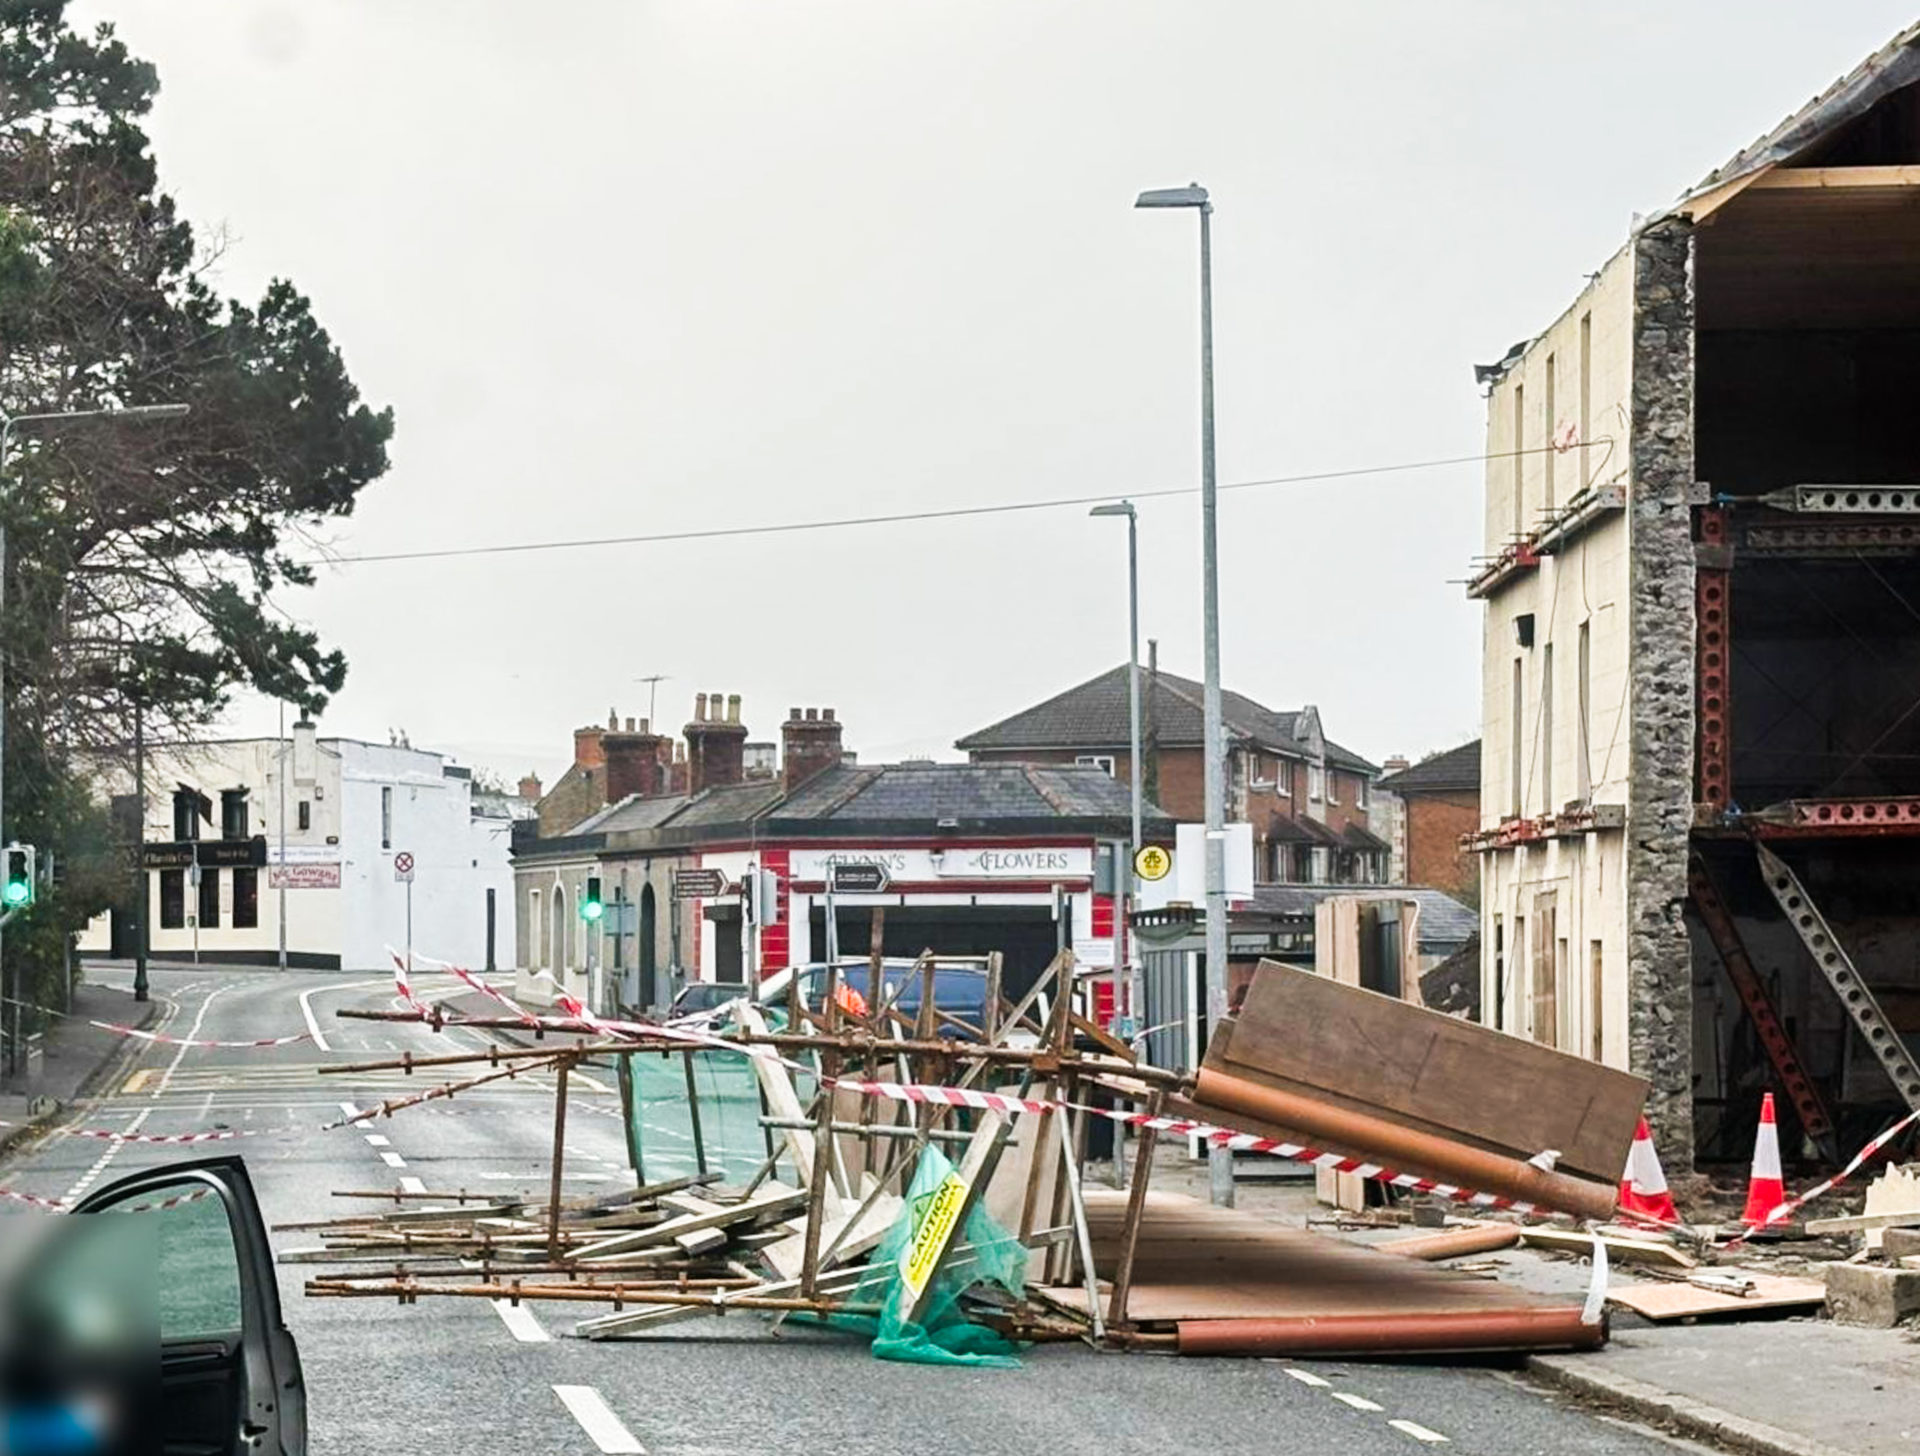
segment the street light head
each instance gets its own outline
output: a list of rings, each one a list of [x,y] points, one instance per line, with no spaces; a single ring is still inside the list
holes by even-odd
[[[1125,517],[1131,519],[1137,514],[1132,501],[1123,501],[1099,505],[1092,508],[1088,514],[1093,517]]]
[[[1209,195],[1206,189],[1198,183],[1192,183],[1184,187],[1147,190],[1139,194],[1135,204],[1136,208],[1202,208],[1209,205]]]
[[[182,402],[120,407],[107,412],[115,417],[125,419],[146,420],[174,419],[184,417],[190,413],[190,405]]]

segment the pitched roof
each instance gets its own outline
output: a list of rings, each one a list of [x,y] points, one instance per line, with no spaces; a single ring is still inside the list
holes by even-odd
[[[1431,755],[1406,769],[1387,775],[1377,782],[1379,789],[1405,795],[1411,793],[1471,790],[1477,793],[1481,783],[1481,740],[1477,738],[1455,748]]]
[[[958,740],[955,747],[966,751],[1046,748],[1094,750],[1123,748],[1130,740],[1128,664],[1123,664]],[[1150,712],[1156,738],[1164,746],[1199,746],[1204,742],[1204,685],[1162,670],[1150,677],[1143,671],[1143,721]],[[1244,695],[1222,688],[1222,716],[1229,733],[1283,754],[1312,758],[1310,746],[1298,737],[1300,712],[1271,710]],[[1377,772],[1377,767],[1351,751],[1326,740],[1327,761],[1363,773]]]
[[[995,763],[920,763],[838,768],[818,774],[767,815],[778,821],[922,821],[932,825],[943,819],[978,824],[998,821],[1070,818],[1126,820],[1131,811],[1129,788],[1099,768]],[[1151,817],[1165,818],[1159,809],[1147,806]]]
[[[604,808],[582,821],[568,832],[574,834],[621,831],[653,827],[665,821],[689,803],[689,795],[645,797],[635,794]]]

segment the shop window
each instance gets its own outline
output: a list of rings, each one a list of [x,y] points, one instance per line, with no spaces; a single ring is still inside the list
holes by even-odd
[[[185,927],[185,890],[186,872],[182,869],[167,869],[159,872],[159,926],[164,929],[178,929]]]
[[[258,924],[258,869],[250,867],[236,867],[233,871],[232,925],[236,928],[256,928]]]

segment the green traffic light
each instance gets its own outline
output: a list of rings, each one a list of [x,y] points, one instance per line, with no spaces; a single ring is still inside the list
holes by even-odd
[[[10,906],[18,906],[26,903],[30,896],[30,887],[24,879],[10,879],[5,883],[3,895],[5,903]]]
[[[585,901],[581,907],[581,915],[584,920],[595,921],[602,917],[604,909],[603,904],[597,901]]]

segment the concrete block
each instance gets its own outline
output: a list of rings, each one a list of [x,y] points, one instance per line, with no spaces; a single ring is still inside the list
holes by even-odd
[[[1883,1234],[1882,1248],[1888,1258],[1893,1260],[1920,1254],[1920,1228],[1910,1229],[1886,1229]]]
[[[1909,1315],[1920,1311],[1920,1269],[1890,1268],[1865,1265],[1833,1264],[1825,1269],[1828,1311],[1836,1323],[1873,1328],[1893,1328]]]

